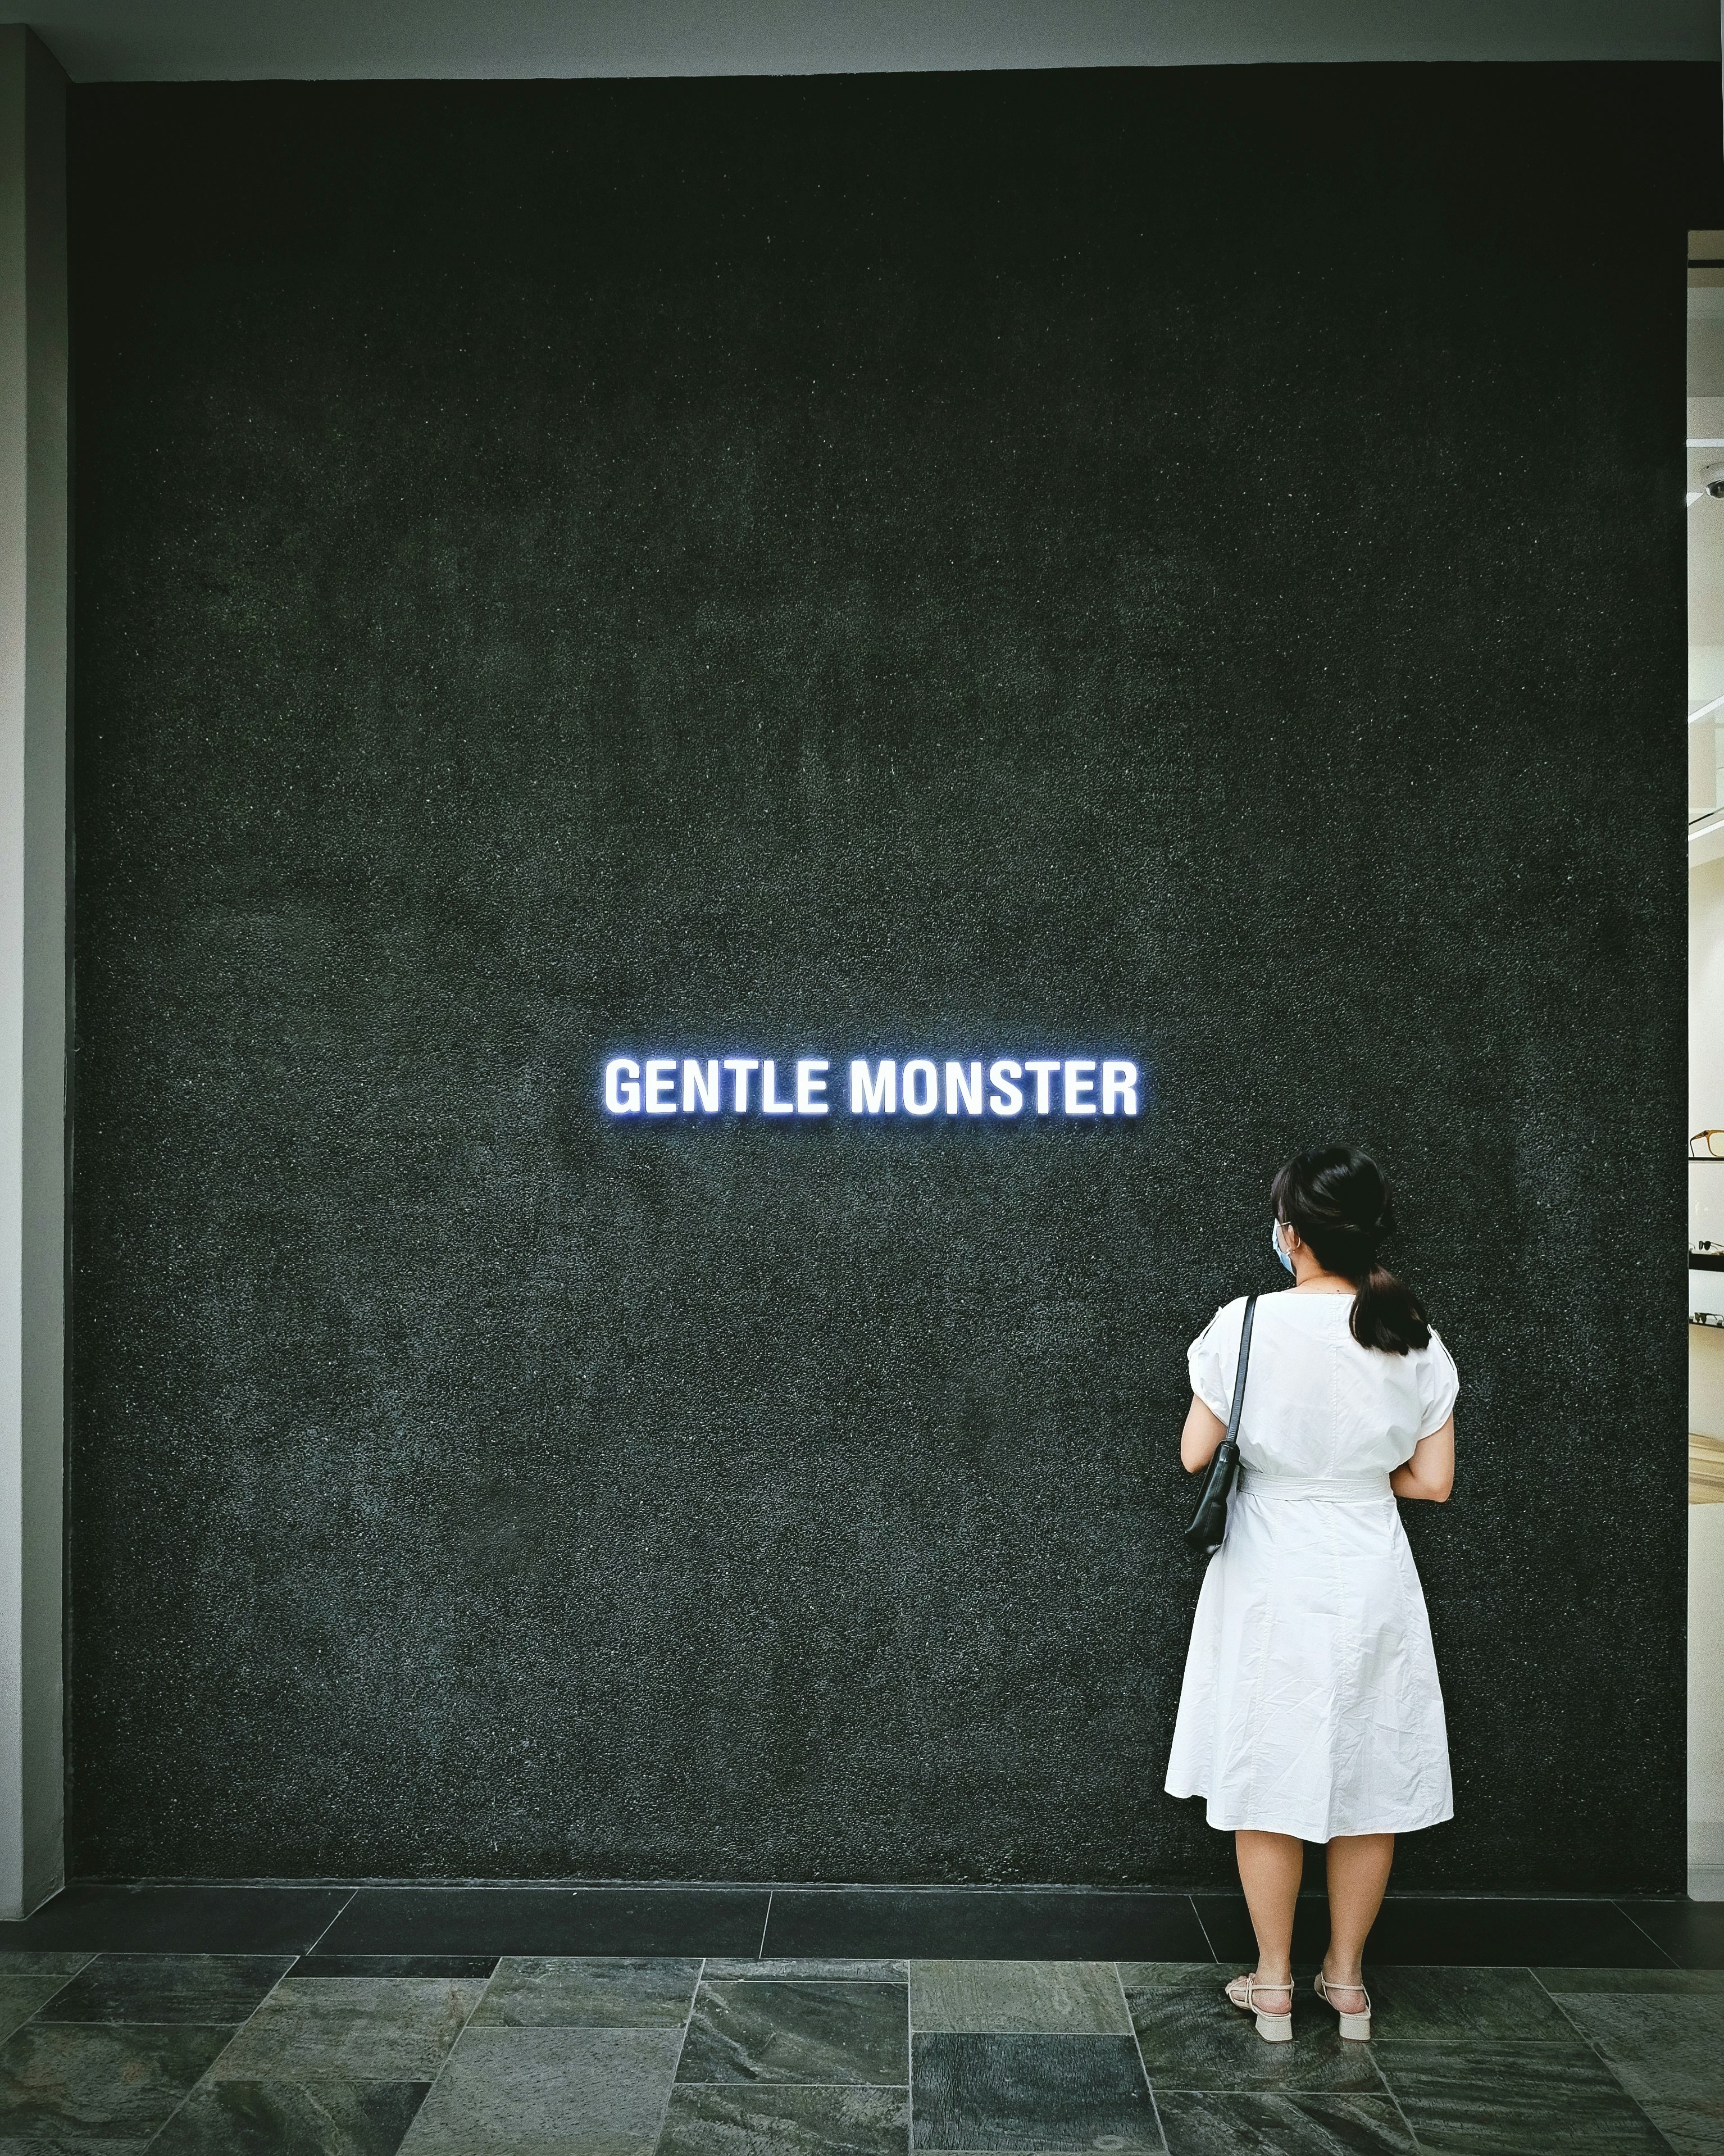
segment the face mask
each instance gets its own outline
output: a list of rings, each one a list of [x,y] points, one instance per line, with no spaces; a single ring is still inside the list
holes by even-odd
[[[1292,1260],[1283,1246],[1280,1236],[1280,1223],[1277,1220],[1271,1220],[1271,1245],[1275,1255],[1284,1268],[1290,1274],[1295,1273],[1296,1269]]]

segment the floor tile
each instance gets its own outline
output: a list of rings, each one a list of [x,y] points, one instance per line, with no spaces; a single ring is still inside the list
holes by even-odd
[[[501,1959],[474,2018],[475,2025],[649,2028],[680,2025],[687,2018],[701,1964],[698,1958],[505,1958]]]
[[[910,2110],[908,2090],[861,2087],[807,2087],[759,2084],[680,2086],[675,2089],[656,2156],[906,2156]]]
[[[27,1919],[0,1922],[0,1949],[85,1948],[94,1952],[297,1953],[306,1952],[351,1898],[351,1888],[194,1887],[68,1887]]]
[[[1421,2149],[1429,2156],[1546,2156],[1557,2149],[1570,2156],[1669,2156],[1665,2146],[1643,2112],[1588,2048],[1549,2044],[1515,2045],[1480,2040],[1440,2045],[1378,2041],[1370,2046]]]
[[[1367,1969],[1379,1964],[1664,1966],[1671,1958],[1616,1905],[1609,1902],[1391,1897],[1383,1906],[1367,1948]],[[1216,1955],[1225,1964],[1248,1969],[1255,1957],[1255,1943],[1242,1896],[1199,1895],[1193,1897]],[[1320,1894],[1301,1895],[1296,1912],[1295,1960],[1320,1962],[1327,1944],[1327,1899]]]
[[[316,1953],[299,1958],[290,1973],[296,1977],[365,1976],[436,1978],[488,1980],[500,1958],[495,1955],[438,1956],[434,1955],[351,1955]]]
[[[1130,2034],[1132,2028],[1112,1962],[916,1960],[910,1968],[911,2025],[918,2030],[976,2033],[1062,2033]]]
[[[403,2156],[651,2156],[665,2112],[680,2041],[677,2030],[469,2028],[464,2035],[403,2143]]]
[[[767,1888],[618,1888],[408,1887],[360,1889],[319,1946],[333,1953],[541,1955],[545,1956],[752,1954],[759,1945],[771,1897]]]
[[[278,1980],[294,1966],[293,1958],[201,1955],[105,1954],[94,1958],[54,1994],[38,2018],[49,2022],[183,2024],[234,2026],[248,2020]]]
[[[28,2151],[30,2156],[46,2156],[50,2150],[142,2143],[162,2127],[229,2039],[225,2029],[32,2024],[0,2045],[0,2149]]]
[[[1377,2038],[1438,2041],[1474,2036],[1516,2041],[1572,2042],[1573,2026],[1529,1969],[1497,1967],[1373,1965],[1366,1971],[1373,2010],[1373,2032]],[[1309,1971],[1296,1969],[1301,1993],[1309,1987]]]
[[[1415,2144],[1392,2100],[1386,2097],[1315,2095],[1247,2096],[1178,2092],[1159,2095],[1157,2101],[1170,2156],[1418,2156]]]
[[[1696,1902],[1682,1897],[1661,1901],[1628,1901],[1619,1904],[1624,1913],[1680,1967],[1724,1970],[1724,1902]],[[1601,1954],[1595,1958],[1603,1964],[1615,1958]]]
[[[1552,1994],[1583,1994],[1595,1992],[1660,1995],[1724,1996],[1724,1971],[1665,1968],[1644,1969],[1536,1968],[1531,1972]]]
[[[1270,2045],[1258,2036],[1251,2017],[1229,2005],[1222,1994],[1222,1975],[1213,1964],[1121,1964],[1120,1972],[1147,2075],[1154,2087],[1255,2093],[1303,2091],[1383,2095],[1370,2046],[1342,2041],[1334,2013],[1301,1987],[1295,1994],[1293,2042]]]
[[[366,2080],[427,2082],[434,2077],[483,1992],[477,1980],[364,1978],[305,1979],[285,1978],[233,2041],[215,2069],[215,2078],[250,2081]]]
[[[35,2016],[69,1980],[67,1976],[44,1974],[30,1974],[0,1973],[0,2041]]]
[[[1680,2104],[1657,2102],[1642,2106],[1650,2120],[1665,2135],[1677,2156],[1724,2156],[1724,2104]]]
[[[932,2032],[915,2037],[913,2146],[919,2149],[1053,2151],[1160,2149],[1161,2133],[1134,2044],[1127,2037],[1105,2035],[988,2035]]]
[[[275,2082],[207,2082],[196,2088],[151,2148],[150,2156],[393,2156],[426,2094],[425,2083],[348,2082],[326,2080],[305,2083]]]
[[[1208,1960],[1211,1951],[1188,1897],[1177,1894],[1061,1892],[1047,1890],[780,1888],[773,1895],[764,1948],[777,1956],[827,1955],[947,1958],[967,1957],[1116,1960],[1124,1958]]]
[[[1724,1996],[1665,1996],[1595,1993],[1566,1996],[1562,2007],[1600,2053],[1628,2092],[1639,2101],[1724,2102]]]
[[[872,1984],[852,1980],[768,1981],[702,1983],[697,1989],[677,2076],[679,2083],[773,2082],[904,2085],[908,2082],[906,1993],[902,1984]]]
[[[710,1980],[767,1980],[788,1978],[907,1982],[909,1960],[809,1956],[756,1958],[739,1957],[708,1958],[704,1973]]]

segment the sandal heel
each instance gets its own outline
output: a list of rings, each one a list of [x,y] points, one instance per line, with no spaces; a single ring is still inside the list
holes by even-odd
[[[1341,2010],[1330,1997],[1326,1980],[1320,1973],[1315,1980],[1314,1986],[1318,1996],[1334,2007],[1337,2014],[1340,2036],[1344,2041],[1367,2042],[1371,2041],[1372,2026],[1371,2003],[1368,1994],[1362,1986],[1342,1986],[1343,1989],[1356,1989],[1362,1992],[1366,2000],[1365,2010],[1361,2013],[1349,2013]]]
[[[1233,2005],[1251,2014],[1258,2036],[1266,2042],[1280,2043],[1292,2041],[1291,1999],[1294,1987],[1290,1982],[1280,1984],[1257,1984],[1251,1976],[1240,1976],[1224,1988],[1223,1996]],[[1259,1990],[1279,1994],[1284,1992],[1289,1996],[1290,2011],[1275,2015],[1255,2008],[1255,1995]]]

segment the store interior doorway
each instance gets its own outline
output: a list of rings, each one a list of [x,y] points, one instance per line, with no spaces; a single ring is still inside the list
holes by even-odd
[[[1724,752],[1724,229],[1689,233],[1686,408],[1687,431],[1690,1023],[1689,1082],[1689,1572],[1688,1845],[1690,1893],[1696,1899],[1724,1900],[1724,789],[1719,767]]]

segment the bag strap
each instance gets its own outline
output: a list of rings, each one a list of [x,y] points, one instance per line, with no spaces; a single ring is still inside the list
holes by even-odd
[[[1242,1413],[1257,1296],[1254,1294],[1248,1297],[1243,1320],[1239,1355],[1232,1398],[1229,1419],[1224,1443],[1235,1445]]]

